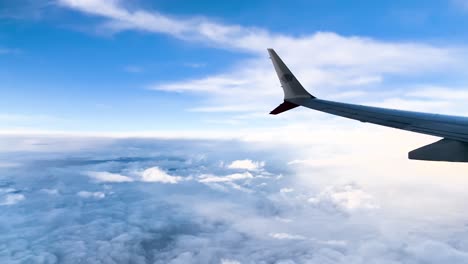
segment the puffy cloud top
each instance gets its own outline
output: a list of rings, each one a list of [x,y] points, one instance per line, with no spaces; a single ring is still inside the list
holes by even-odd
[[[172,176],[168,174],[164,171],[162,170],[158,167],[153,167],[145,170],[141,173],[141,177],[142,181],[149,182],[158,182],[162,183],[175,184],[183,180],[183,178],[178,176]]]
[[[227,167],[231,169],[242,169],[254,171],[254,170],[258,170],[264,167],[265,166],[265,162],[263,162],[253,161],[249,159],[245,159],[243,160],[236,160],[229,164]]]
[[[131,182],[134,180],[133,179],[127,176],[122,175],[114,173],[106,172],[99,172],[91,171],[86,173],[88,176],[98,181],[103,182]]]
[[[457,222],[438,219],[432,214],[403,213],[399,210],[393,211],[374,188],[357,184],[328,183],[305,186],[287,166],[288,156],[282,161],[251,149],[239,150],[239,142],[213,142],[209,144],[187,141],[129,140],[117,140],[110,145],[85,151],[66,151],[59,155],[53,151],[20,152],[24,166],[0,169],[0,201],[3,205],[0,214],[0,263],[98,263],[107,261],[117,263],[359,263],[468,263],[468,231],[464,221]],[[247,155],[279,166],[234,173],[229,167],[218,165],[223,161]],[[227,149],[233,151],[225,156],[212,150]],[[118,154],[132,152],[135,156],[115,158]],[[315,173],[313,179],[319,179],[318,170],[309,169],[308,173]],[[412,197],[425,197],[422,193],[412,192]],[[49,140],[41,138],[42,146],[48,146]],[[422,199],[411,210],[428,201]],[[149,181],[169,184],[149,184],[143,181]],[[426,209],[439,210],[437,205]],[[391,195],[392,201],[400,197]],[[86,156],[89,160],[75,158]],[[460,209],[467,209],[460,202]],[[329,179],[327,174],[320,179]],[[445,207],[442,212],[450,212]],[[204,159],[196,158],[203,154]],[[89,145],[95,145],[91,139]]]

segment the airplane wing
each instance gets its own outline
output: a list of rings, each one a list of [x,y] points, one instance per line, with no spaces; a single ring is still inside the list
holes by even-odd
[[[284,92],[284,102],[269,113],[275,115],[300,106],[343,117],[360,121],[435,136],[442,137],[443,139],[434,143],[409,152],[409,158],[419,160],[463,162],[468,162],[468,118],[464,117],[424,113],[350,104],[319,99],[307,92],[273,49],[268,49],[270,56]]]

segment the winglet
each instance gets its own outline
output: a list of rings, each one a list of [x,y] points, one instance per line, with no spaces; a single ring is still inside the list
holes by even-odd
[[[273,49],[268,49],[269,55],[279,79],[284,92],[284,102],[272,111],[269,113],[275,115],[297,107],[300,106],[287,100],[289,99],[306,98],[316,98],[303,88],[303,87],[293,74]]]
[[[268,49],[269,54],[276,72],[281,83],[284,93],[284,100],[299,98],[316,98],[305,90],[298,80],[295,77],[292,73],[273,49]]]
[[[299,105],[286,101],[285,101],[273,110],[269,114],[276,115],[294,108],[298,107]]]

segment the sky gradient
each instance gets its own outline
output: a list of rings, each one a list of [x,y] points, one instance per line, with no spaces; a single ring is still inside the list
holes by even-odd
[[[211,130],[223,132],[256,128],[271,128],[298,121],[294,113],[287,117],[271,118],[266,114],[280,102],[282,94],[266,52],[267,47],[275,48],[311,93],[319,97],[418,110],[462,114],[468,112],[461,105],[446,99],[459,99],[465,85],[466,48],[464,44],[467,38],[463,26],[468,18],[468,5],[463,1],[436,1],[424,2],[386,1],[375,3],[360,1],[345,5],[340,1],[293,1],[286,4],[271,4],[267,1],[224,3],[205,1],[190,3],[175,1],[5,1],[1,6],[0,71],[2,82],[0,90],[1,131],[47,131],[116,133],[167,132]]]

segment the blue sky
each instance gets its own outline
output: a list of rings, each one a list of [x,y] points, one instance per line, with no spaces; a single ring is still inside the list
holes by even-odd
[[[379,93],[348,99],[363,103],[384,100],[383,92],[396,92],[386,97],[399,99],[405,96],[398,91],[404,84],[406,91],[427,84],[458,90],[465,84],[463,61],[467,36],[463,26],[468,19],[468,4],[463,0],[445,1],[352,1],[291,1],[273,4],[269,1],[237,1],[228,3],[211,1],[31,1],[4,1],[1,7],[0,62],[0,114],[4,131],[122,132],[204,130],[247,129],[253,127],[274,127],[285,123],[260,114],[266,113],[281,100],[281,92],[272,70],[267,72],[269,62],[264,48],[273,47],[303,76],[317,68],[325,72],[331,68],[340,66],[340,59],[312,66],[315,55],[323,53],[321,49],[313,49],[314,41],[300,45],[301,40],[326,32],[338,38],[323,41],[361,46],[358,51],[344,51],[356,57],[349,70],[387,63],[403,62],[391,69],[379,69],[374,73],[367,69],[345,74],[349,77],[327,91],[324,82],[320,96],[333,97],[336,93],[379,89]],[[245,105],[248,97],[244,98],[237,93],[221,96],[212,90],[216,87],[226,90],[233,85],[226,82],[211,82],[207,91],[196,90],[197,81],[222,76],[229,79],[244,78],[240,71],[241,65],[252,65],[252,75],[263,75],[268,82],[268,93],[253,93],[251,98],[261,97],[258,102]],[[379,61],[360,61],[360,52],[366,52],[367,46],[375,43],[389,46],[404,44],[419,45],[428,48],[407,61],[405,52],[413,54],[411,50],[389,55]],[[240,92],[265,90],[265,84],[247,78],[246,82],[234,85]],[[359,86],[348,87],[353,78],[374,78],[379,80]],[[222,31],[202,32],[201,24],[209,24],[205,30],[221,27],[231,32]],[[313,92],[315,76],[303,81]],[[127,13],[126,17],[114,16],[112,9]],[[367,55],[388,52],[377,47]],[[138,22],[138,13],[144,13],[147,20]],[[416,110],[428,110],[418,105],[409,104]],[[447,107],[445,111],[451,113],[460,110]],[[193,86],[186,89],[176,88],[182,84]],[[358,37],[362,43],[348,44]],[[170,89],[160,89],[160,85],[172,85]],[[172,21],[167,24],[155,17],[163,18]],[[407,73],[419,65],[423,68]],[[249,49],[249,41],[257,43]],[[305,61],[293,61],[302,56]],[[237,39],[244,43],[234,43]],[[439,52],[432,57],[431,52]]]

